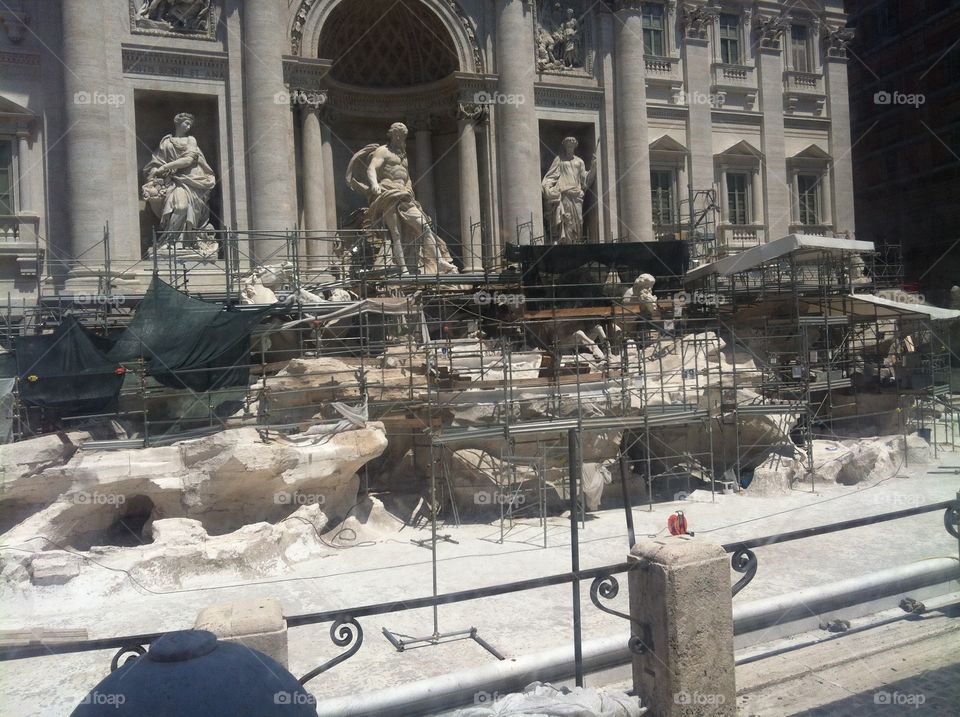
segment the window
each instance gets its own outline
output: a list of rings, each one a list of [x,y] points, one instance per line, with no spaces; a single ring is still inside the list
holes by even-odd
[[[651,185],[653,212],[653,219],[655,227],[666,226],[674,224],[674,172],[667,170],[651,170]]]
[[[14,186],[13,145],[12,141],[0,138],[0,215],[15,215]]]
[[[651,3],[644,3],[642,13],[644,51],[645,55],[660,56],[665,56],[664,46],[665,34],[665,26],[664,5]]]
[[[812,62],[811,37],[809,28],[804,25],[792,25],[791,29],[790,40],[792,70],[801,72],[812,72]]]
[[[820,213],[820,176],[813,174],[797,174],[798,202],[798,215],[800,225],[816,225],[820,223],[819,217]]]
[[[719,30],[721,61],[726,64],[741,64],[739,16],[732,14],[722,13],[719,18]]]
[[[750,224],[749,197],[749,179],[747,173],[737,172],[726,173],[727,201],[727,219],[729,224],[736,225],[745,225]]]

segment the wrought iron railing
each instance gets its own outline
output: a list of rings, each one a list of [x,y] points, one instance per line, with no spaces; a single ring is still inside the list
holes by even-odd
[[[618,597],[620,590],[618,576],[643,567],[640,561],[629,561],[490,586],[422,597],[285,617],[288,628],[330,623],[329,637],[336,647],[347,649],[303,675],[299,680],[303,684],[357,654],[363,644],[364,634],[361,618],[446,605],[544,588],[592,581],[589,592],[592,604],[605,613],[630,621],[632,629],[628,647],[633,654],[642,654],[649,649],[649,625],[641,625],[628,614],[612,608],[603,603]],[[950,535],[960,540],[960,497],[953,499],[882,514],[863,517],[757,538],[729,543],[722,546],[725,551],[732,554],[731,565],[734,571],[743,575],[731,588],[733,596],[742,591],[757,573],[758,565],[755,548],[807,538],[943,510],[943,523]],[[110,663],[113,671],[128,660],[144,655],[146,646],[165,633],[146,633],[112,638],[0,647],[0,661],[52,655],[109,650],[117,650]],[[582,669],[582,656],[576,666],[579,674]],[[575,624],[581,617],[575,614]]]

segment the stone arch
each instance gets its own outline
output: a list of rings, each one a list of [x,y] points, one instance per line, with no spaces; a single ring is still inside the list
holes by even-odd
[[[421,10],[432,12],[445,30],[451,40],[457,59],[457,71],[475,74],[484,74],[484,60],[476,36],[474,24],[455,0],[401,0],[411,6],[422,6]],[[338,6],[356,0],[299,0],[296,11],[291,20],[290,33],[292,54],[309,59],[319,59],[321,34],[327,21]]]

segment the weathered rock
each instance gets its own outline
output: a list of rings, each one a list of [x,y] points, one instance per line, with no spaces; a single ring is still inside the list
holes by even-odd
[[[803,477],[805,470],[805,466],[798,456],[786,456],[774,452],[754,469],[753,476],[748,488],[748,494],[752,496],[774,496],[789,493],[794,483]]]
[[[857,444],[837,475],[837,482],[846,485],[854,485],[865,480],[872,482],[892,477],[902,465],[902,461],[895,458],[889,448],[880,441],[868,441]]]
[[[32,505],[35,512],[3,536],[8,543],[41,534],[59,543],[68,543],[79,536],[79,529],[92,534],[104,530],[133,510],[162,518],[184,517],[199,520],[207,531],[222,533],[256,521],[279,521],[305,503],[319,503],[331,519],[341,519],[356,502],[359,481],[355,472],[387,446],[382,424],[370,423],[365,428],[324,434],[263,439],[253,428],[236,429],[166,447],[109,451],[79,450],[66,465],[50,468],[16,482],[2,499]],[[62,492],[52,498],[34,488],[33,483],[53,482]],[[95,534],[81,543],[96,544]]]
[[[81,559],[79,556],[62,551],[48,551],[34,556],[30,563],[29,569],[33,585],[63,585],[80,574]]]

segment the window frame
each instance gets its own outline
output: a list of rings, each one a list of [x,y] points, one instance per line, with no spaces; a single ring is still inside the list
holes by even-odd
[[[813,34],[812,29],[808,24],[796,22],[790,24],[789,51],[790,68],[794,71],[811,74],[815,72],[813,40]],[[805,36],[801,46],[794,36],[794,31],[798,29],[803,29]],[[804,67],[800,67],[797,62],[798,50],[802,48],[802,54]]]
[[[725,223],[734,226],[749,226],[753,225],[752,188],[752,173],[744,169],[725,169],[726,196],[724,200],[725,204]],[[731,187],[731,177],[735,177],[743,182],[742,191]],[[742,192],[742,196],[737,203],[743,205],[735,207],[731,201],[735,194]],[[740,218],[741,211],[743,221],[736,221]]]
[[[669,11],[664,3],[654,2],[646,2],[642,4],[641,15],[642,36],[645,55],[655,57],[668,57],[667,30],[669,24]],[[648,14],[648,9],[658,8],[660,27],[648,27],[648,17],[653,18],[655,13]],[[653,43],[654,33],[659,33],[659,48],[654,48]],[[650,37],[648,42],[648,32]],[[659,53],[654,50],[659,49]]]
[[[718,45],[720,60],[723,64],[734,65],[742,65],[744,61],[741,39],[741,34],[742,16],[736,13],[728,12],[721,12],[718,17],[717,24]],[[735,18],[735,24],[733,28],[732,36],[728,37],[723,36],[725,32],[730,33],[730,28],[724,26],[724,18]],[[732,43],[736,51],[734,59],[730,59],[727,55],[726,49]]]
[[[796,172],[796,186],[797,218],[798,226],[823,226],[825,219],[823,215],[823,199],[822,195],[825,174],[802,170]],[[804,202],[807,197],[813,197],[813,221],[804,221],[810,218],[810,210],[809,202]],[[800,185],[809,179],[813,181],[811,186],[805,190]]]
[[[678,172],[676,168],[660,166],[651,166],[650,171],[651,203],[653,224],[655,230],[660,227],[680,227],[677,202],[677,192]],[[663,189],[659,183],[655,186],[654,175],[666,176],[668,193],[667,200],[667,208],[669,212],[668,222],[664,222],[661,210],[663,208],[662,195],[656,201],[654,192]],[[658,215],[662,221],[657,221]]]

